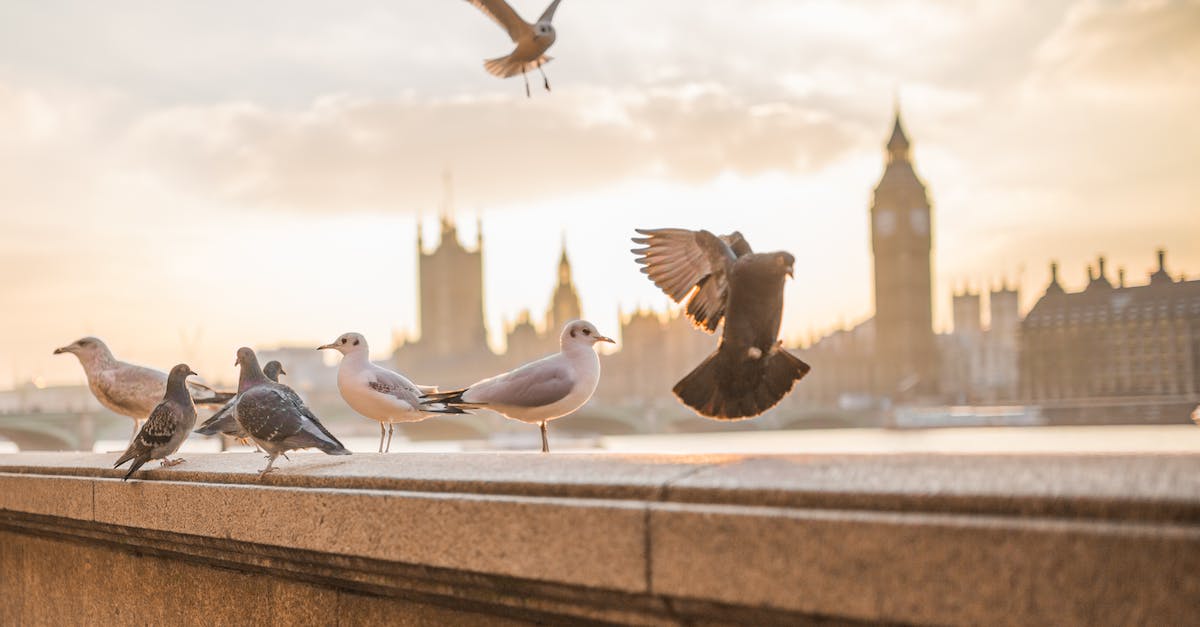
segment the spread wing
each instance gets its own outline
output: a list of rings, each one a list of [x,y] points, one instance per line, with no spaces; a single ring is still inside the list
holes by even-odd
[[[554,1],[550,4],[539,18],[537,22],[550,22],[552,21],[556,10],[561,0],[552,0]]]
[[[674,301],[680,303],[687,301],[686,313],[696,327],[710,333],[714,332],[724,316],[727,298],[729,272],[737,258],[750,252],[750,247],[739,233],[718,237],[705,230],[694,231],[675,228],[661,229],[636,229],[646,237],[633,238],[634,242],[644,247],[632,249],[643,272]]]
[[[532,26],[524,21],[505,0],[466,0],[471,4],[476,7],[507,31],[511,39],[515,42],[523,36],[532,32]],[[552,7],[556,5],[557,0]]]
[[[99,373],[96,379],[96,386],[110,404],[125,415],[142,419],[148,416],[164,396],[166,387],[166,374],[156,370],[135,365],[122,363],[116,367]]]
[[[539,407],[549,405],[565,398],[572,390],[575,382],[571,371],[566,364],[552,357],[528,364],[508,373],[477,383],[462,394],[464,400],[471,403],[490,404],[518,407]]]

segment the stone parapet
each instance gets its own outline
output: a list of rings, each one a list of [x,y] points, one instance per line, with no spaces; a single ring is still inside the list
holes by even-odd
[[[18,454],[0,458],[0,624],[118,623],[143,604],[172,604],[144,622],[235,624],[265,614],[255,603],[267,603],[276,623],[355,624],[381,619],[434,623],[587,621],[646,624],[855,622],[1031,624],[1186,624],[1194,619],[1200,596],[1200,455],[945,455],[665,456],[598,454],[455,453],[293,457],[277,473],[259,479],[260,456],[249,454],[192,455],[184,465],[144,472],[125,484],[110,466],[116,454]]]

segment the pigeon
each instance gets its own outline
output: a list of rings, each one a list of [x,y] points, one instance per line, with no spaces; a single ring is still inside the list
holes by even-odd
[[[163,398],[151,411],[147,420],[125,452],[114,464],[114,469],[132,460],[128,473],[123,477],[123,482],[150,460],[159,459],[162,467],[169,467],[184,462],[182,458],[173,460],[168,457],[177,451],[188,436],[197,418],[196,409],[186,384],[186,377],[197,374],[185,364],[179,364],[172,368],[168,375]]]
[[[233,413],[233,409],[239,398],[235,396],[200,426],[194,433],[205,435],[214,435],[218,433],[236,438],[244,443],[249,439],[248,435],[236,420]],[[264,375],[273,382],[278,382],[281,374],[287,374],[278,360],[271,360],[263,368]]]
[[[53,354],[71,353],[76,355],[84,369],[90,390],[103,406],[116,413],[134,419],[134,428],[130,441],[131,445],[138,434],[139,423],[147,418],[163,396],[167,380],[167,374],[157,370],[124,362],[117,360],[102,340],[94,337],[85,337],[68,345],[55,349]],[[200,383],[188,381],[187,386],[195,402],[202,404],[220,404],[231,400],[234,394],[218,392]]]
[[[381,429],[379,453],[389,452],[395,422],[414,422],[423,420],[439,413],[423,408],[421,398],[422,394],[437,393],[437,387],[417,385],[402,375],[374,364],[369,359],[369,349],[365,336],[352,332],[339,336],[334,342],[320,346],[317,350],[332,349],[342,353],[343,357],[338,368],[337,383],[341,396],[352,409],[366,417],[378,421]],[[461,408],[449,413],[466,413]],[[384,443],[385,423],[387,439],[386,449]]]
[[[575,320],[566,324],[560,337],[560,351],[511,371],[478,382],[461,390],[425,395],[425,403],[433,412],[446,413],[464,409],[483,408],[492,410],[508,418],[540,425],[543,453],[549,452],[546,422],[575,412],[587,402],[596,389],[600,374],[599,358],[592,347],[599,342],[616,343],[599,333],[591,322]],[[443,404],[445,409],[436,408],[434,404]]]
[[[556,32],[551,22],[560,0],[553,0],[535,24],[526,23],[505,0],[467,0],[505,29],[516,46],[511,53],[503,57],[486,60],[483,65],[488,72],[500,78],[509,78],[519,73],[524,77],[527,97],[531,97],[526,71],[535,68],[541,73],[546,91],[550,91],[550,85],[542,66],[553,59],[545,53],[556,40]]]
[[[315,447],[329,455],[347,455],[351,454],[319,421],[305,405],[296,392],[288,386],[269,380],[260,367],[256,355],[249,347],[238,348],[235,364],[241,366],[237,402],[233,409],[235,419],[255,443],[268,454],[268,464],[259,474],[264,475],[272,471],[274,462],[279,455],[291,450]]]
[[[643,273],[678,304],[687,299],[686,314],[696,327],[712,334],[723,320],[724,326],[718,348],[672,388],[678,399],[703,417],[730,420],[754,418],[775,405],[810,371],[810,366],[783,348],[778,336],[782,317],[785,278],[793,275],[794,257],[786,252],[754,253],[740,232],[718,237],[706,230],[694,231],[676,228],[637,230],[643,236],[632,241],[645,247],[632,249]]]

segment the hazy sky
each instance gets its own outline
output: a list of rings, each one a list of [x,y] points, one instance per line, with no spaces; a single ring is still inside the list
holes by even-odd
[[[483,217],[487,314],[493,334],[526,307],[540,314],[549,299],[562,232],[566,235],[586,313],[605,333],[616,333],[618,306],[665,308],[666,300],[637,270],[628,251],[632,227],[672,225],[742,231],[758,250],[786,249],[797,255],[796,279],[788,290],[785,333],[793,338],[866,318],[872,310],[867,211],[898,91],[918,170],[934,199],[936,306],[939,329],[947,325],[951,286],[1019,279],[1027,307],[1046,284],[1048,261],[1058,259],[1069,288],[1085,281],[1085,265],[1101,252],[1140,283],[1163,245],[1173,273],[1200,271],[1200,2],[1030,1],[566,0],[558,11],[550,76],[555,92],[526,99],[519,78],[502,81],[485,73],[480,63],[512,47],[504,33],[464,1],[452,0],[194,2],[189,0],[46,1],[0,3],[0,388],[35,375],[53,383],[83,381],[76,360],[49,351],[86,333],[105,337],[119,356],[165,368],[185,358],[209,379],[231,379],[237,345],[321,344],[350,329],[367,333],[377,358],[389,353],[392,334],[415,328],[415,221],[423,213],[433,241],[444,168],[452,169],[463,239],[474,240],[476,214]],[[527,19],[541,14],[543,0],[513,1]]]

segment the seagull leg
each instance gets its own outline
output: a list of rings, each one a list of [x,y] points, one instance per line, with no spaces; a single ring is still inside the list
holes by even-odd
[[[522,71],[522,75],[524,79],[525,83],[525,89],[527,96],[527,98],[531,98],[530,89],[526,72],[525,68],[523,66]]]
[[[385,427],[383,422],[380,422],[381,433],[378,452],[383,454],[384,450],[384,438],[386,431]]]
[[[551,92],[551,88],[547,77],[542,68],[542,63],[540,62],[536,65],[543,78],[544,83],[544,87],[547,92]]]
[[[384,452],[390,452],[390,444],[392,439],[394,427],[394,423],[388,423],[388,427],[387,431],[388,435],[387,440],[387,444]]]
[[[547,429],[547,425],[545,421],[539,423],[542,441],[542,453],[549,453],[548,438]]]

